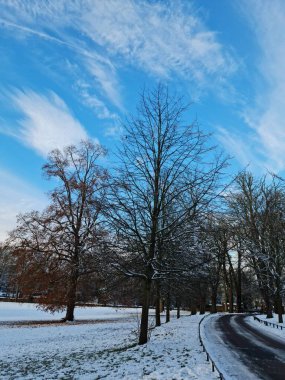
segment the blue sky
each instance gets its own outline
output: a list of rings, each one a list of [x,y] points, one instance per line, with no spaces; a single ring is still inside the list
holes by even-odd
[[[182,94],[194,103],[187,116],[189,121],[196,117],[203,129],[214,133],[214,139],[226,152],[235,157],[232,163],[232,172],[247,165],[257,174],[270,170],[283,174],[285,166],[285,37],[285,2],[281,0],[187,0],[183,1],[79,0],[0,0],[0,223],[0,240],[6,236],[6,231],[14,227],[17,213],[45,207],[47,200],[45,194],[49,187],[41,175],[41,167],[51,149],[78,142],[88,137],[98,140],[112,152],[119,139],[121,122],[129,112],[134,112],[139,93],[143,87],[150,87],[159,82],[168,84],[169,88]]]

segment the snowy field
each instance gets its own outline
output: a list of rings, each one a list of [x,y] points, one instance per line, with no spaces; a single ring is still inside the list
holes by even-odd
[[[65,316],[65,312],[58,312],[51,314],[38,309],[36,304],[27,304],[11,302],[0,302],[0,322],[7,321],[5,322],[28,321],[44,321],[59,320]],[[109,320],[124,318],[131,316],[136,315],[140,312],[140,308],[124,308],[102,307],[76,307],[75,312],[75,320],[105,320],[111,319]]]
[[[184,315],[178,320],[173,318],[170,322],[152,330],[151,339],[147,345],[141,346],[136,345],[137,339],[139,310],[133,309],[99,308],[78,308],[75,315],[77,320],[89,320],[88,323],[51,324],[43,325],[18,326],[10,321],[28,321],[58,319],[63,315],[50,315],[35,309],[35,305],[2,303],[0,307],[1,322],[0,378],[5,379],[103,379],[114,380],[118,379],[135,380],[141,379],[174,380],[194,379],[201,380],[217,379],[217,375],[211,372],[211,368],[200,348],[198,338],[198,324],[201,317]],[[97,319],[97,322],[90,323],[91,319]],[[10,324],[5,324],[7,320]]]

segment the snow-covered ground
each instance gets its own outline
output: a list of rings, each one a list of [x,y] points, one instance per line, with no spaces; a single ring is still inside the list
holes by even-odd
[[[282,330],[276,327],[271,326],[267,326],[264,324],[255,320],[253,316],[249,319],[250,324],[256,328],[261,329],[263,333],[265,333],[270,336],[271,335],[281,338],[284,342],[285,336],[285,323],[282,324],[278,323],[278,315],[274,314],[274,318],[266,319],[266,315],[256,315],[258,318],[268,322],[274,323],[278,325],[283,327]]]
[[[258,380],[258,378],[253,374],[249,372],[248,368],[243,365],[240,360],[240,355],[232,350],[230,348],[224,340],[221,334],[221,332],[216,329],[215,324],[217,320],[221,314],[214,314],[207,317],[201,326],[201,333],[202,339],[205,344],[206,348],[222,373],[226,379],[234,379],[238,380],[242,379],[247,380]]]
[[[40,321],[59,320],[65,316],[65,312],[57,312],[52,314],[39,309],[38,309],[36,304],[21,303],[9,302],[0,302],[0,321],[34,321],[38,320]],[[75,319],[82,320],[87,320],[98,319],[102,320],[107,319],[116,319],[125,318],[128,316],[136,315],[140,312],[140,308],[124,308],[102,307],[76,307],[75,312]]]
[[[34,321],[50,321],[59,320],[65,316],[65,312],[56,312],[52,314],[39,309],[36,304],[8,302],[0,302],[0,322]],[[105,307],[93,307],[75,307],[75,320],[115,320],[123,318],[138,316],[141,310],[140,308]],[[181,311],[181,315],[189,315],[189,312]],[[150,314],[154,315],[154,310],[150,310]],[[170,313],[175,316],[175,310]],[[163,317],[166,314],[162,314]]]
[[[200,347],[198,337],[198,326],[201,316],[183,316],[178,320],[173,318],[170,322],[152,330],[151,339],[147,345],[141,346],[136,346],[138,327],[138,309],[92,308],[78,308],[76,312],[76,318],[105,320],[104,323],[73,324],[35,325],[20,327],[4,324],[5,314],[9,321],[46,319],[50,317],[41,311],[36,310],[33,305],[11,305],[2,303],[0,307],[1,320],[0,331],[1,348],[0,353],[0,369],[1,379],[87,379],[93,380],[102,378],[111,380],[124,379],[128,380],[149,379],[177,380],[192,379],[203,380],[217,379],[217,374],[211,372],[211,368]],[[50,319],[56,319],[54,314]]]
[[[256,317],[265,321],[277,324],[280,326],[283,326],[285,329],[285,315],[283,315],[283,318],[284,322],[282,323],[278,323],[278,314],[273,314],[273,318],[271,318],[267,319],[265,314],[259,314],[261,315],[256,315]]]
[[[229,322],[230,330],[227,326],[225,322],[220,323],[219,319],[221,314],[209,315],[202,323],[201,328],[201,336],[207,350],[219,369],[227,379],[245,380],[258,380],[265,378],[269,378],[268,375],[264,377],[258,366],[258,360],[268,361],[269,367],[274,365],[274,360],[278,360],[284,363],[284,350],[279,347],[266,342],[265,336],[268,336],[270,342],[274,341],[284,346],[285,330],[264,326],[264,324],[254,320],[254,316],[244,316],[244,325],[239,322],[241,315],[235,314],[224,314],[225,317],[231,316]],[[260,347],[262,352],[257,352]],[[246,325],[251,328],[247,329]]]

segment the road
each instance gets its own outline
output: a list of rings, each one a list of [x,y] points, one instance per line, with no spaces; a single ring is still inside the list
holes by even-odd
[[[204,335],[207,348],[213,358],[224,370],[224,374],[229,374],[231,378],[245,380],[253,379],[276,380],[285,380],[285,339],[280,338],[270,335],[270,331],[264,333],[262,328],[255,328],[253,324],[249,322],[249,316],[243,315],[225,315],[215,318],[210,318],[204,325]]]

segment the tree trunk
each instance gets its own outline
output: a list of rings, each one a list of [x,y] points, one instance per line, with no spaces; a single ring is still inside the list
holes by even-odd
[[[232,283],[231,283],[228,290],[229,294],[229,313],[233,313],[234,311],[234,307],[233,302],[234,304],[234,298],[232,286]]]
[[[203,285],[201,289],[200,287],[200,315],[201,315],[205,314],[206,306],[206,296],[204,287]]]
[[[276,302],[277,306],[278,319],[278,323],[283,323],[283,311],[282,298],[279,293],[277,296]]]
[[[216,286],[212,286],[211,297],[211,313],[214,314],[212,313],[217,313],[217,308],[216,304],[217,302],[217,288]]]
[[[226,264],[226,260],[225,262],[227,255],[227,249],[224,249],[223,262],[223,276],[224,284],[223,282],[224,287],[225,299],[225,311],[229,313],[230,309],[228,306],[228,301],[230,306],[229,292],[230,284],[229,277],[227,271]]]
[[[226,281],[224,279],[223,285],[225,298],[224,307],[224,312],[228,312],[229,308],[228,310],[228,290]]]
[[[191,315],[196,315],[197,313],[197,309],[196,305],[192,300],[191,303]]]
[[[167,324],[170,320],[170,294],[168,291],[166,298],[166,322]]]
[[[74,311],[76,302],[76,298],[77,282],[78,278],[77,274],[73,274],[70,279],[69,288],[68,287],[67,298],[67,305],[65,318],[62,320],[67,321],[73,321],[74,319]]]
[[[180,302],[178,298],[177,303],[177,319],[181,318],[180,317]]]
[[[147,343],[148,339],[148,328],[149,308],[150,299],[151,287],[151,280],[146,280],[144,281],[144,285],[143,302],[142,307],[141,322],[140,326],[139,345],[141,345]]]
[[[236,280],[236,291],[237,313],[241,313],[243,311],[242,308],[242,271],[241,266],[242,256],[240,251],[238,251],[238,264]]]
[[[160,309],[161,305],[160,288],[160,284],[158,280],[156,283],[156,307],[155,311],[156,321],[156,327],[161,326],[161,321],[160,314],[161,310]]]
[[[272,307],[272,305],[268,288],[264,285],[264,281],[262,281],[262,279],[259,273],[257,271],[257,277],[259,286],[259,290],[261,295],[263,299],[265,304],[265,308],[266,318],[273,318]]]
[[[205,313],[205,303],[203,302],[204,303],[200,303],[200,315],[206,314]]]
[[[242,302],[241,291],[241,287],[239,285],[241,284],[238,284],[238,287],[236,291],[237,307],[237,313],[242,313],[243,309],[242,311]]]
[[[268,319],[273,318],[272,304],[270,299],[269,295],[267,295],[265,300],[266,308],[266,318]]]
[[[280,280],[281,276],[281,272],[278,277],[275,281],[276,290],[275,303],[274,310],[278,315],[278,323],[283,323],[283,314],[282,295],[282,284]]]

